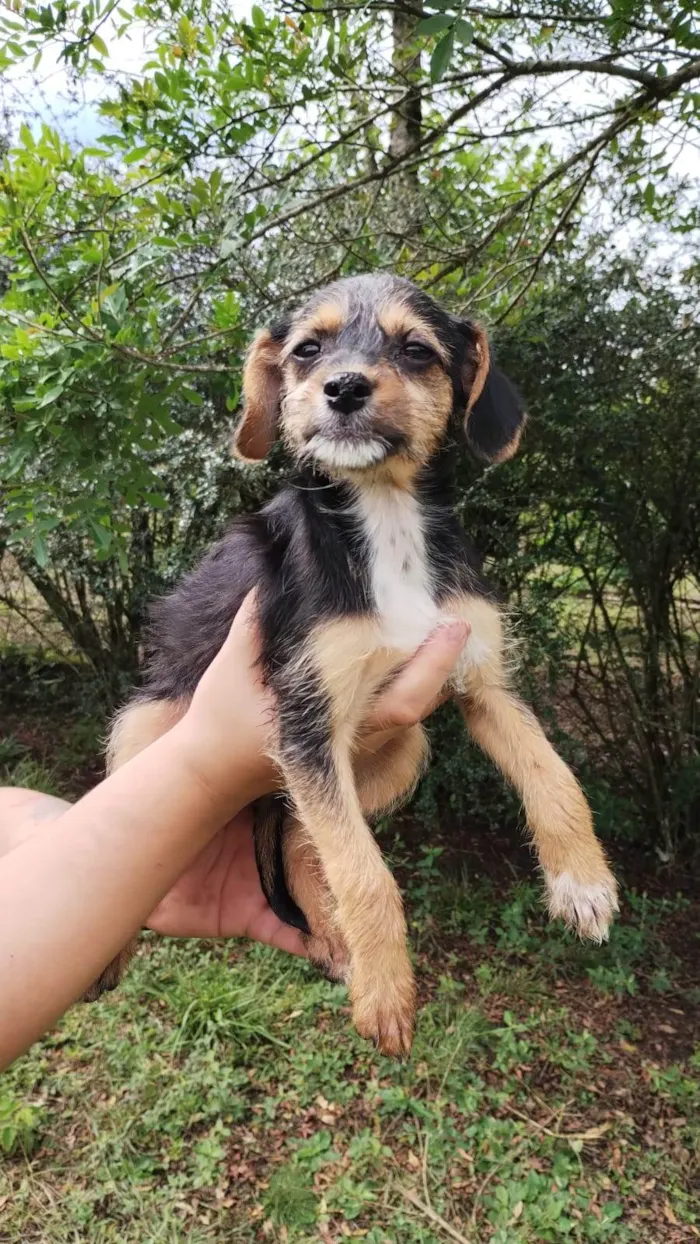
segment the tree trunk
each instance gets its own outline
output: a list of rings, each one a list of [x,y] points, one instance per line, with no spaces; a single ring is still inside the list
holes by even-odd
[[[399,158],[414,147],[421,137],[422,110],[420,84],[420,42],[415,38],[416,17],[395,6],[392,13],[393,54],[392,58],[398,101],[392,117],[389,153],[391,159]],[[400,180],[404,188],[409,187],[416,192],[418,187],[418,178],[416,170],[402,172]]]

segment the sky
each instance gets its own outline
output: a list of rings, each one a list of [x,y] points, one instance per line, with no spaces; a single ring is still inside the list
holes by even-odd
[[[13,139],[23,120],[36,133],[43,121],[55,128],[75,147],[94,146],[101,135],[109,132],[109,122],[99,114],[99,103],[117,82],[139,72],[153,44],[153,33],[142,23],[132,23],[128,35],[117,36],[114,22],[106,22],[100,32],[110,52],[106,62],[112,84],[98,74],[89,75],[77,82],[73,82],[67,69],[60,61],[57,49],[48,48],[34,73],[28,63],[16,66],[5,72],[0,79],[0,107],[5,109],[5,130]],[[673,160],[672,174],[689,180],[696,196],[700,184],[700,148],[697,142],[689,140],[674,144],[671,152]],[[601,103],[599,80],[581,74],[554,88],[549,104],[556,100],[557,92],[566,93],[567,102],[584,107]],[[665,239],[661,230],[655,243],[659,258],[669,257],[679,244]],[[249,14],[252,0],[229,0],[235,17],[244,18]],[[548,140],[564,154],[568,136],[554,130],[547,133]],[[636,231],[633,223],[619,240],[621,246],[634,243]],[[596,207],[604,222],[607,204],[599,201]],[[488,115],[481,114],[482,125],[488,126]]]

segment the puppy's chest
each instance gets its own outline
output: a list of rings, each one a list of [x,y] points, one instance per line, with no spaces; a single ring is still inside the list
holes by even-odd
[[[361,494],[358,503],[358,513],[367,548],[370,583],[374,606],[380,620],[382,645],[402,651],[414,651],[439,621],[441,612],[435,601],[435,586],[428,561],[423,519],[419,505],[413,496],[399,490],[378,489]]]

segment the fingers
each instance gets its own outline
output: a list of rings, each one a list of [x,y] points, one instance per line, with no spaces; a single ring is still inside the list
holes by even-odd
[[[274,917],[275,924],[270,920],[269,929],[255,931],[255,939],[287,953],[306,958],[307,952],[301,935],[296,929],[282,923]]]
[[[257,590],[254,588],[248,593],[235,616],[230,628],[229,633],[222,650],[224,652],[230,649],[235,649],[237,659],[243,656],[248,656],[251,667],[257,661],[260,651],[260,640],[257,607]]]
[[[452,673],[467,640],[470,629],[467,623],[454,619],[436,628],[409,662],[399,673],[378,699],[366,724],[368,731],[379,731],[410,726],[420,721],[436,707],[444,685]]]

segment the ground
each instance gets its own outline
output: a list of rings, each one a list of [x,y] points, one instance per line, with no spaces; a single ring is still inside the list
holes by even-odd
[[[558,925],[547,925],[530,859],[513,838],[452,826],[442,837],[407,819],[380,833],[407,896],[421,1004],[415,1050],[405,1064],[386,1060],[353,1033],[345,990],[320,980],[307,965],[257,945],[171,942],[148,934],[124,986],[99,1004],[76,1006],[53,1033],[0,1080],[0,1241],[4,1244],[155,1244],[268,1241],[299,1244],[359,1239],[376,1244],[457,1241],[498,1244],[567,1240],[676,1243],[700,1238],[700,1098],[698,902],[670,878],[640,871],[629,858],[616,861],[626,880],[621,918],[607,947],[582,947]],[[11,732],[0,749],[0,777],[77,793],[98,771],[86,761],[98,729],[77,710],[71,715],[57,692],[66,720],[58,750],[47,735],[46,715],[7,718]]]

